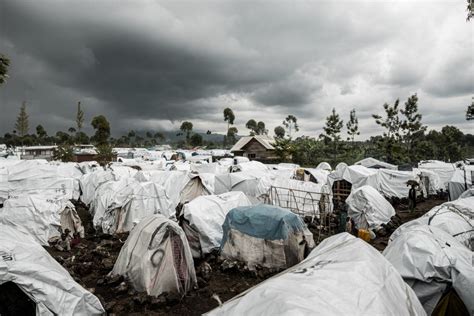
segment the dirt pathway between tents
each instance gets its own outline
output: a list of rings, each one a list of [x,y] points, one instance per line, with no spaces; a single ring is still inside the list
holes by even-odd
[[[224,271],[221,267],[221,262],[218,257],[212,255],[204,262],[195,262],[199,288],[190,292],[183,298],[173,294],[164,294],[159,297],[150,297],[142,293],[137,293],[120,278],[112,279],[106,276],[111,271],[123,244],[127,237],[127,233],[114,236],[103,235],[97,236],[93,234],[91,219],[87,210],[81,207],[77,207],[88,233],[86,238],[81,241],[80,248],[75,248],[70,252],[59,252],[52,248],[47,248],[48,252],[61,264],[65,267],[77,282],[95,294],[101,301],[107,312],[122,315],[200,315],[218,306],[218,300],[224,302],[275,274],[273,272],[260,270],[256,273],[244,271],[238,267],[227,267]],[[422,215],[435,206],[441,204],[445,200],[431,199],[418,204],[416,213],[407,213],[402,206],[395,208],[403,223],[407,222]],[[388,236],[377,238],[373,243],[374,247],[381,251],[387,246]]]

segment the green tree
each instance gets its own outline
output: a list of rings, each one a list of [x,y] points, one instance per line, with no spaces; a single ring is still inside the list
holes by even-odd
[[[401,159],[400,160],[401,149],[400,145],[401,137],[400,131],[401,127],[401,121],[399,117],[399,99],[397,99],[392,107],[386,103],[383,106],[385,113],[385,118],[379,115],[375,114],[372,115],[375,120],[377,124],[385,128],[383,135],[383,137],[379,143],[379,146],[383,148],[384,156],[386,161],[390,163],[398,163]]]
[[[471,0],[467,0],[467,8],[468,14],[466,20],[469,21],[474,17],[474,2]]]
[[[190,142],[191,146],[195,147],[200,146],[202,146],[203,142],[203,139],[201,135],[197,133],[194,133],[190,138]]]
[[[225,108],[223,112],[224,120],[225,121],[227,122],[227,132],[229,129],[231,124],[232,126],[235,120],[235,116],[231,108]],[[227,138],[228,137],[224,136],[224,147],[226,144]]]
[[[259,121],[257,124],[257,127],[255,133],[258,135],[266,135],[268,132],[268,130],[267,130],[264,122],[263,121]]]
[[[166,140],[166,139],[163,133],[160,132],[156,132],[153,137],[154,137],[154,139],[158,142],[162,142]]]
[[[466,113],[466,120],[474,120],[474,98],[473,96],[471,105],[468,106]]]
[[[293,137],[292,136],[292,131],[296,132],[299,131],[299,126],[297,123],[297,118],[293,115],[288,115],[285,119],[282,124],[287,128],[289,138]]]
[[[282,162],[287,162],[291,161],[293,153],[295,152],[293,144],[290,138],[276,138],[274,143],[273,146],[275,149],[275,153],[279,158]]]
[[[107,143],[100,143],[100,144],[96,146],[96,153],[97,151],[96,158],[97,162],[102,166],[104,166],[114,160],[115,154],[111,145]]]
[[[76,129],[74,127],[70,127],[68,130],[68,132],[72,135],[76,133]]]
[[[0,54],[0,84],[1,86],[5,82],[8,77],[8,68],[10,64],[10,60],[5,56]]]
[[[55,148],[53,155],[53,159],[56,160],[64,162],[70,162],[74,160],[74,156],[73,147],[69,144],[63,144]]]
[[[80,132],[81,132],[83,126],[84,120],[84,113],[82,109],[81,108],[81,102],[78,102],[77,106],[76,121],[77,131]]]
[[[193,124],[192,123],[188,121],[184,121],[181,125],[180,128],[181,132],[185,134],[186,136],[186,144],[189,144],[190,134],[193,128]]]
[[[42,125],[38,125],[36,128],[36,133],[38,137],[38,138],[43,139],[45,139],[47,137],[47,133],[43,126]]]
[[[238,132],[238,129],[235,127],[231,127],[228,129],[227,136],[227,140],[228,140],[230,145],[231,145],[235,144],[236,140],[236,136]]]
[[[108,140],[110,136],[110,125],[106,118],[102,115],[98,115],[100,116],[95,116],[92,120],[91,124],[94,129],[95,129],[95,133],[92,139],[95,142],[99,145],[104,145],[108,144]]]
[[[326,119],[326,124],[323,128],[325,133],[323,136],[327,137],[330,141],[332,145],[333,153],[333,159],[334,159],[333,163],[336,163],[338,154],[338,145],[341,138],[340,136],[341,130],[343,126],[343,121],[336,112],[334,107],[331,113]]]
[[[23,102],[21,107],[20,108],[20,112],[18,116],[16,121],[15,128],[18,133],[20,137],[24,137],[28,132],[29,128],[29,119],[28,115],[26,111],[26,102]]]
[[[249,119],[246,124],[246,128],[250,130],[250,135],[253,136],[255,135],[255,131],[257,130],[257,122],[253,119]]]
[[[230,128],[230,125],[233,125],[235,120],[235,116],[233,112],[230,108],[225,108],[223,112],[224,117],[224,121],[226,121],[228,123],[227,130]]]
[[[408,156],[412,163],[418,162],[419,158],[417,154],[417,146],[423,138],[426,127],[421,123],[422,115],[418,111],[418,98],[416,93],[408,98],[404,105],[404,108],[399,111],[405,118],[401,121],[400,126],[403,132],[402,138],[405,145]]]
[[[284,138],[285,134],[285,130],[282,126],[278,126],[274,128],[274,133],[276,138]]]
[[[56,131],[56,142],[59,144],[72,144],[73,142],[71,137],[69,134],[62,131],[58,131],[57,133]]]
[[[349,140],[353,143],[356,135],[360,135],[358,123],[358,118],[357,118],[355,109],[354,109],[350,111],[350,116],[349,120],[346,125],[347,129],[347,134],[350,136],[346,139]]]

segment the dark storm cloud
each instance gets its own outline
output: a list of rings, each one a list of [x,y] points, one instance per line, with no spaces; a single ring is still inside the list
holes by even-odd
[[[469,99],[472,91],[473,56],[469,54],[469,28],[465,25],[463,8],[455,8],[456,2],[434,5],[428,13],[423,3],[400,2],[395,6],[383,6],[369,1],[349,2],[350,7],[326,2],[232,1],[212,2],[150,1],[49,1],[5,0],[0,3],[0,50],[11,58],[10,80],[0,91],[0,100],[3,114],[0,120],[0,133],[10,130],[20,103],[26,99],[33,127],[40,122],[51,130],[72,126],[76,101],[81,100],[89,118],[100,113],[106,114],[117,133],[132,128],[174,128],[173,123],[186,119],[194,120],[196,128],[222,130],[222,109],[229,105],[236,111],[238,128],[258,113],[262,114],[268,126],[278,125],[287,114],[300,115],[302,131],[314,132],[334,106],[344,115],[352,108],[360,109],[362,122],[383,104],[399,97],[403,100],[411,93],[424,91],[425,102],[442,107],[444,103],[457,104],[459,111]],[[433,120],[434,127],[440,122]]]

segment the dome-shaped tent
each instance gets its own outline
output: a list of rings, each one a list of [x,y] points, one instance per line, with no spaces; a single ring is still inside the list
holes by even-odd
[[[42,248],[32,237],[5,225],[0,224],[0,287],[4,284],[11,282],[17,286],[35,303],[36,315],[103,315],[105,312],[99,300],[94,295],[87,291],[74,281],[67,271]],[[17,304],[25,304],[25,301],[18,301]],[[0,305],[5,302],[0,301]]]
[[[156,214],[141,220],[139,224],[134,227],[121,250],[111,274],[125,276],[131,283],[137,291],[146,291],[148,295],[157,296],[164,292],[176,292],[183,295],[196,285],[196,276],[191,252],[185,234],[178,224],[160,215]]]
[[[304,259],[305,249],[314,247],[314,243],[313,236],[299,216],[287,210],[275,206],[263,204],[253,206],[233,208],[227,215],[223,227],[223,237],[221,249],[221,254],[224,258],[241,261],[245,262],[251,271],[258,265],[269,268],[279,269],[283,269],[299,262]]]

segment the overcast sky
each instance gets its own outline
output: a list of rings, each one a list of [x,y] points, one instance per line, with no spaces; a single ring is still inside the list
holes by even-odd
[[[224,1],[80,0],[0,0],[0,52],[11,58],[10,77],[7,83],[0,87],[0,133],[11,131],[22,101],[26,101],[30,119],[30,133],[37,124],[42,124],[50,134],[75,126],[74,121],[77,101],[82,101],[88,129],[93,116],[103,114],[110,120],[114,136],[128,130],[169,130],[178,128],[182,120],[190,120],[198,131],[224,132],[226,128],[222,113],[225,106],[233,109],[240,134],[246,134],[245,123],[249,119],[263,120],[271,131],[290,113],[298,118],[301,129],[298,135],[318,136],[333,106],[346,122],[352,108],[357,109],[362,139],[380,132],[370,114],[382,112],[383,102],[393,103],[397,98],[404,102],[410,94],[417,93],[424,122],[432,129],[452,124],[467,132],[474,132],[474,123],[465,121],[465,111],[474,93],[474,21],[466,22],[466,0],[420,1]]]

